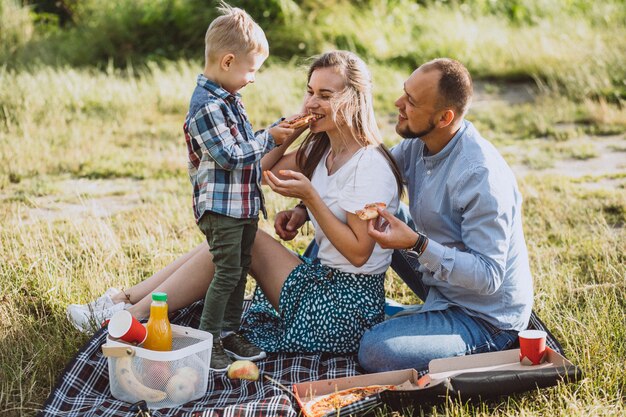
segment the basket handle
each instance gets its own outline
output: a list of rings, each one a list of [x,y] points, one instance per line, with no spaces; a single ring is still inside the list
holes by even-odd
[[[104,357],[123,357],[127,356],[131,357],[135,355],[135,349],[131,347],[119,346],[111,346],[104,344],[101,346]]]

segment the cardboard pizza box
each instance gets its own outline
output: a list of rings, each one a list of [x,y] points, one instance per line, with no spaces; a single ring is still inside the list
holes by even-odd
[[[293,385],[295,396],[306,417],[320,417],[307,412],[307,404],[323,396],[352,388],[379,385],[395,385],[393,389],[386,390],[320,416],[328,415],[339,416],[361,413],[384,403],[394,409],[430,404],[444,400],[447,395],[464,400],[492,398],[555,385],[560,381],[573,382],[582,378],[582,372],[563,356],[548,348],[545,362],[539,365],[531,366],[521,365],[519,359],[519,349],[432,360],[429,364],[429,373],[420,378],[416,370],[410,369],[301,383]]]
[[[478,372],[505,371],[511,371],[526,372],[558,366],[573,366],[571,362],[554,350],[546,348],[547,353],[545,362],[541,364],[530,366],[522,365],[519,360],[520,350],[516,349],[457,357],[437,359],[430,361],[429,366],[429,375],[434,380],[438,380],[448,378],[461,373]]]
[[[304,415],[308,417],[319,417],[328,415],[336,416],[349,415],[355,411],[362,411],[371,406],[375,406],[380,404],[380,400],[378,396],[367,397],[357,402],[357,408],[353,410],[352,407],[345,407],[340,410],[330,410],[329,413],[317,415],[307,413],[307,404],[316,399],[327,395],[352,388],[361,387],[366,387],[374,385],[416,385],[419,377],[417,371],[413,369],[401,370],[339,378],[306,382],[295,384],[292,387],[297,401]]]
[[[390,390],[379,393],[381,402],[394,410],[401,410],[408,407],[415,408],[442,402],[449,398],[454,398],[463,401],[482,401],[525,392],[556,385],[560,382],[576,382],[583,378],[582,371],[559,353],[547,348],[546,360],[542,364],[531,366],[520,365],[518,349],[434,360],[429,363],[429,373],[425,376],[431,380],[416,389]]]

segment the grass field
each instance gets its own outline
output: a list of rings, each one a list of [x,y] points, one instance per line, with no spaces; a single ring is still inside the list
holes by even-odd
[[[147,277],[202,240],[192,218],[181,123],[198,68],[197,64],[182,61],[133,73],[116,70],[106,72],[47,67],[18,71],[0,70],[0,265],[0,409],[3,416],[33,415],[43,403],[64,366],[86,340],[65,319],[65,306],[71,302],[87,302],[111,286],[127,287]],[[435,416],[554,416],[625,415],[626,373],[626,157],[626,110],[603,101],[575,100],[532,84],[520,85],[484,82],[478,84],[479,94],[469,117],[498,147],[519,174],[524,199],[525,228],[536,286],[535,308],[563,345],[569,358],[587,373],[583,382],[513,397],[506,401],[472,406],[451,403],[432,410]],[[261,126],[298,109],[304,85],[304,72],[291,64],[269,66],[260,74],[255,85],[243,91],[254,126]],[[393,131],[393,103],[408,72],[374,65],[377,113],[389,146],[399,141]],[[387,284],[388,295],[404,303],[414,300],[409,290],[390,274]],[[271,214],[294,204],[267,191]],[[304,234],[289,245],[301,250],[311,238]],[[613,166],[592,163],[612,155]],[[573,171],[566,170],[571,163],[586,164]],[[262,228],[272,231],[271,222],[262,221]]]

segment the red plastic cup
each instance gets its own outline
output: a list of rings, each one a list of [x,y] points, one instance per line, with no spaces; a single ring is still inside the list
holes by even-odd
[[[546,332],[538,330],[525,330],[518,333],[520,348],[520,363],[523,365],[537,365],[545,361],[546,351],[546,339],[547,335]]]
[[[128,343],[135,344],[140,344],[144,342],[147,336],[147,330],[141,323],[126,310],[122,310],[115,313],[111,318],[108,325],[109,336],[116,339],[122,340]]]

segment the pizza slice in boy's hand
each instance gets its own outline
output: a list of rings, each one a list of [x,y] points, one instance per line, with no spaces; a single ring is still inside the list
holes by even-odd
[[[377,208],[384,210],[386,207],[386,203],[381,202],[366,204],[363,209],[355,211],[355,213],[359,218],[363,220],[367,220],[374,219],[378,217],[378,213]]]

